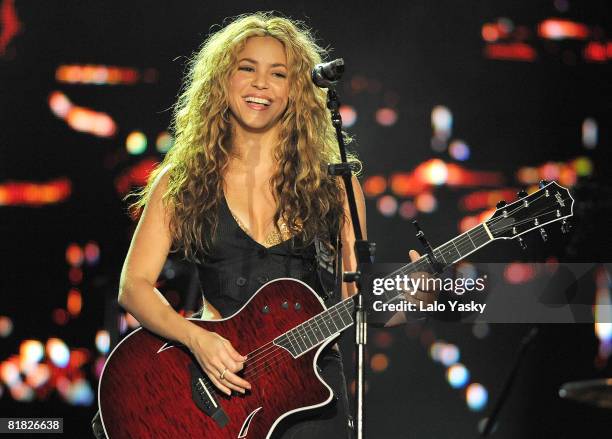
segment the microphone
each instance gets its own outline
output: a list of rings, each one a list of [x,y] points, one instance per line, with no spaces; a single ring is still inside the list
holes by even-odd
[[[344,71],[344,61],[341,57],[337,59],[326,63],[317,64],[313,69],[311,76],[315,85],[321,88],[328,88],[336,84],[341,77]]]

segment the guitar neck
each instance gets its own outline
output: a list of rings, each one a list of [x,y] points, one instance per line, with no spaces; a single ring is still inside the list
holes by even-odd
[[[486,223],[482,223],[463,233],[434,249],[432,252],[436,260],[441,266],[440,268],[444,269],[456,263],[488,244],[494,239]],[[434,267],[425,254],[421,258],[402,267],[386,276],[385,279],[391,279],[397,276],[401,277],[415,273],[426,273],[431,275],[435,275]],[[401,294],[395,291],[385,291],[380,298],[385,298],[384,302],[388,303],[398,299]]]
[[[290,351],[292,355],[296,357],[319,345],[324,341],[350,327],[353,323],[354,302],[352,298],[347,298],[310,319],[290,330],[276,339],[275,343],[280,344]],[[457,262],[489,243],[493,238],[486,224],[482,223],[433,250],[434,257],[445,268]],[[433,273],[432,266],[425,255],[416,261],[410,263],[390,274],[385,278],[393,278],[397,276],[409,275],[416,272],[422,272]],[[398,298],[397,292],[386,292],[385,297],[386,301],[390,302]]]

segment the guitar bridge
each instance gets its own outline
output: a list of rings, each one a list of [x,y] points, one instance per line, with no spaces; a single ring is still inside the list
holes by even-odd
[[[222,428],[226,426],[229,420],[225,412],[214,395],[214,390],[208,388],[206,378],[202,375],[194,364],[190,365],[191,378],[192,398],[197,407],[216,422],[218,426]]]

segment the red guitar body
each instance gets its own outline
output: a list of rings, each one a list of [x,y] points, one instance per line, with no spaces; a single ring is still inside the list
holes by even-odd
[[[183,346],[169,342],[140,327],[122,340],[109,356],[102,373],[98,393],[98,399],[104,429],[109,439],[184,438],[204,438],[208,439],[243,438],[256,439],[269,437],[280,419],[294,412],[323,406],[332,399],[332,391],[316,373],[315,362],[320,352],[334,337],[296,358],[280,347],[263,372],[250,379],[248,362],[243,372],[252,385],[252,390],[245,395],[233,393],[230,398],[210,384],[210,391],[227,416],[228,421],[223,427],[195,404],[192,389],[194,365],[205,381],[210,382],[188,350]],[[248,354],[326,309],[315,292],[302,282],[292,279],[278,279],[262,287],[240,311],[224,320],[212,321],[190,319],[195,323],[228,339],[239,353]]]

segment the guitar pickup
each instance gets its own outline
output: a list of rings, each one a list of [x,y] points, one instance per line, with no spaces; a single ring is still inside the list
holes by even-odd
[[[197,407],[214,420],[220,428],[225,427],[230,420],[216,398],[214,390],[208,388],[206,379],[199,371],[194,364],[190,365],[191,378],[192,398]]]

